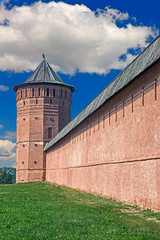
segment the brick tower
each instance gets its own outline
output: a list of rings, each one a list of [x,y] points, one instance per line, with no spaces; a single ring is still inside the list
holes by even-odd
[[[74,87],[66,84],[62,81],[43,57],[43,60],[26,82],[22,84],[14,86],[13,90],[16,92],[17,112],[17,151],[16,170],[17,174],[16,180],[17,182],[38,181],[45,181],[45,154],[43,150],[45,144],[51,140],[70,120],[71,94],[74,90]]]

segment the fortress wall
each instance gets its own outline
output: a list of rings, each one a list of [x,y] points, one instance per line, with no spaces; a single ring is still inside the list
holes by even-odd
[[[141,205],[148,208],[160,210],[160,117],[160,78],[159,65],[156,65],[138,78],[127,87],[117,94],[78,126],[63,139],[48,150],[46,156],[46,181],[93,193],[100,194],[107,197],[134,204]]]

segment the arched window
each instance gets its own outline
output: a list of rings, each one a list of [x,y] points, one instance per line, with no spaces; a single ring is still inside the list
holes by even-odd
[[[63,97],[63,90],[61,90],[61,97]]]
[[[38,104],[38,100],[36,98],[36,106]]]
[[[55,89],[53,89],[53,95],[55,98]]]
[[[38,96],[40,96],[40,87],[38,90]]]
[[[48,138],[52,138],[52,128],[50,126],[48,129]]]
[[[52,99],[50,99],[50,105],[52,105]]]
[[[32,88],[32,97],[34,97],[34,88]]]
[[[47,96],[49,96],[49,88],[47,88]]]
[[[27,89],[25,89],[25,97],[27,97]]]

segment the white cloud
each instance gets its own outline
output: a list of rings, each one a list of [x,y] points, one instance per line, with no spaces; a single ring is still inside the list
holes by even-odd
[[[11,162],[16,160],[16,144],[11,141],[7,140],[0,140],[0,162]]]
[[[0,123],[0,129],[4,128],[3,127],[2,123],[1,125]]]
[[[53,2],[48,3],[38,2],[30,6],[15,7],[10,10],[8,10],[3,7],[0,12],[0,22],[5,24],[0,26],[0,70],[30,71],[35,69],[39,63],[41,54],[45,53],[47,60],[56,71],[73,74],[77,70],[81,72],[97,73],[101,74],[109,72],[112,69],[122,69],[135,57],[127,52],[131,48],[135,49],[138,47],[142,49],[147,46],[146,40],[150,35],[155,37],[154,31],[150,27],[142,26],[133,26],[130,22],[123,27],[118,27],[117,22],[130,21],[128,13],[123,13],[116,9],[112,9],[107,7],[103,10],[97,10],[96,14],[84,5],[71,5],[61,2]],[[118,59],[122,54],[126,54],[126,60],[122,61]]]
[[[8,91],[9,89],[9,87],[2,85],[0,85],[0,91]]]
[[[10,131],[6,131],[4,136],[3,137],[4,139],[8,139],[13,140],[11,139],[16,139],[16,132]]]

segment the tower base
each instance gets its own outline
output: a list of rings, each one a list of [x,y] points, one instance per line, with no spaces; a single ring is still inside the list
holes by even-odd
[[[41,181],[45,181],[45,170],[38,169],[40,170],[17,170],[16,173],[16,183],[25,182]]]

